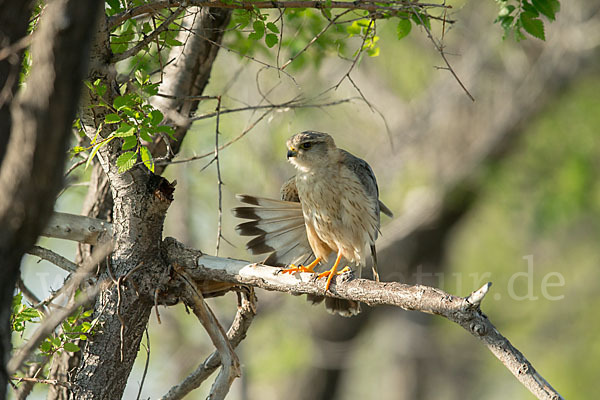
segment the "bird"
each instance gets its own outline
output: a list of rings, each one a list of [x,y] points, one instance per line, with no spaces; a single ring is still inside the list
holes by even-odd
[[[335,253],[335,260],[330,269],[317,275],[317,279],[326,277],[325,294],[329,290],[333,276],[351,270],[348,266],[338,272],[342,259],[358,266],[358,277],[370,254],[371,257],[373,279],[379,281],[375,242],[380,232],[380,212],[393,218],[393,213],[380,199],[375,175],[367,162],[336,146],[334,139],[330,134],[314,131],[305,131],[292,136],[286,143],[288,160],[296,169],[296,173],[282,185],[279,200],[249,195],[238,195],[238,200],[250,206],[236,207],[233,211],[235,216],[251,220],[237,225],[236,230],[241,236],[255,236],[245,245],[252,254],[270,253],[263,263],[267,265],[286,266],[283,273],[304,272],[315,273],[315,269],[319,264],[328,262]],[[351,316],[360,313],[360,305],[356,301],[326,297],[325,306],[328,311],[344,316]],[[323,296],[308,296],[309,300],[317,304],[323,300]]]

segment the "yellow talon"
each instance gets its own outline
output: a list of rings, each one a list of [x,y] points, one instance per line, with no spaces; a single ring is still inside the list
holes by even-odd
[[[347,266],[337,273],[337,269],[341,259],[341,255],[339,252],[338,255],[334,264],[330,270],[324,272],[319,274],[316,279],[319,279],[323,277],[328,277],[326,284],[325,291],[326,292],[328,291],[331,283],[331,281],[334,275],[338,275],[351,270],[348,266]]]
[[[289,267],[281,271],[281,273],[289,273],[291,274],[297,272],[315,273],[314,268],[320,262],[321,258],[317,257],[314,261],[307,266],[303,266],[301,265],[297,266],[293,264],[290,264]]]

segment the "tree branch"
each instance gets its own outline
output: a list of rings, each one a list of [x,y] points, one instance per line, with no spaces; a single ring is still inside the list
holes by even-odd
[[[436,288],[420,285],[408,285],[397,282],[378,282],[362,279],[344,280],[336,276],[330,288],[331,296],[339,298],[364,302],[370,306],[381,305],[392,305],[403,309],[439,315],[458,324],[482,342],[528,390],[539,399],[557,400],[563,398],[534,368],[527,358],[504,337],[481,311],[478,304],[484,297],[489,283],[466,298],[456,297]],[[253,286],[267,290],[299,294],[324,295],[325,281],[314,281],[312,274],[303,273],[294,275],[278,273],[280,269],[259,264],[250,264],[245,261],[209,256],[185,247],[171,238],[166,238],[164,243],[170,263],[181,265],[194,280],[199,282],[213,280]]]
[[[33,256],[37,256],[41,259],[48,261],[64,270],[68,272],[75,272],[77,269],[77,264],[76,264],[64,257],[48,249],[38,246],[33,246],[27,253]]]
[[[404,1],[391,1],[384,4],[366,1],[331,1],[329,4],[319,0],[313,1],[297,0],[299,1],[259,1],[255,2],[245,1],[224,2],[220,1],[200,0],[190,0],[185,2],[181,0],[165,0],[163,1],[157,1],[132,8],[122,13],[112,16],[108,22],[108,26],[112,29],[130,18],[146,14],[156,13],[165,8],[179,6],[183,3],[193,6],[212,8],[253,10],[254,9],[285,9],[289,8],[340,9],[357,10],[368,11],[373,13],[378,12],[392,13],[401,11],[410,12],[415,8],[423,9],[430,8],[450,9],[452,6],[443,4],[425,3],[416,3]],[[445,20],[450,24],[452,21]]]
[[[504,337],[481,311],[480,304],[492,284],[488,283],[465,298],[455,296],[438,289],[422,285],[409,285],[397,282],[378,282],[362,279],[345,279],[341,276],[334,278],[328,296],[363,302],[371,306],[382,305],[391,305],[408,310],[440,315],[461,326],[484,344],[527,389],[539,399],[558,400],[563,398],[535,369],[525,356]],[[314,281],[312,274],[304,273],[293,275],[279,273],[280,269],[265,265],[249,263],[245,261],[206,255],[199,251],[186,247],[172,238],[166,238],[162,245],[168,262],[184,271],[198,286],[198,292],[201,293],[204,283],[214,281],[250,286],[272,291],[277,291],[296,295],[301,294],[323,295],[325,286],[324,281]],[[212,371],[218,357],[213,354],[192,375],[162,398],[168,400],[181,398],[183,390],[187,390],[184,394],[195,388],[191,382],[202,382]],[[83,219],[88,217],[76,216]]]
[[[197,388],[219,367],[221,363],[219,353],[215,351],[194,371],[179,384],[171,388],[167,394],[159,400],[178,400],[182,399],[193,390]],[[238,309],[236,315],[228,332],[227,337],[234,350],[244,338],[256,313],[254,292],[251,289],[250,293],[240,293],[238,300]]]
[[[50,221],[42,233],[43,236],[51,237],[75,241],[82,243],[95,245],[102,241],[112,237],[112,224],[104,220],[77,215],[56,212],[51,216]]]
[[[176,270],[186,283],[188,287],[186,299],[186,303],[190,306],[206,330],[217,350],[222,368],[212,386],[208,399],[216,400],[225,398],[234,379],[241,375],[239,361],[219,322],[205,302],[201,292],[185,270],[176,267]]]

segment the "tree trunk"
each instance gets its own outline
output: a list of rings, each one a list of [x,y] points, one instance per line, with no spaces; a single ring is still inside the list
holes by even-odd
[[[95,307],[95,316],[100,317],[102,329],[93,336],[82,351],[81,363],[74,379],[75,387],[73,397],[79,399],[117,399],[122,397],[132,367],[154,302],[155,291],[165,289],[164,283],[170,272],[160,253],[164,218],[171,199],[172,187],[162,178],[149,172],[143,167],[137,167],[123,174],[117,173],[115,161],[121,149],[116,141],[100,149],[98,157],[110,184],[113,207],[112,214],[115,246],[110,265],[99,277],[100,281],[120,281],[101,293]],[[230,11],[215,9],[196,9],[200,14],[185,17],[179,39],[185,45],[173,49],[177,61],[169,65],[164,72],[164,80],[160,91],[179,98],[201,95],[205,87],[225,29],[229,21]],[[168,118],[173,112],[186,119],[196,110],[199,100],[175,100],[161,104],[161,109]],[[101,179],[95,179],[94,189],[98,194],[94,199],[89,195],[85,211],[93,213],[104,208],[109,201]],[[177,141],[170,145],[175,154],[178,150],[190,124],[176,125]],[[106,80],[107,88],[113,83],[112,78],[101,73],[110,70],[106,65],[99,69],[101,78]],[[86,122],[95,126],[104,117],[94,113]],[[164,155],[165,145],[154,146],[152,151],[155,156]],[[110,52],[99,38],[96,47],[100,52]],[[95,55],[98,60],[110,60],[110,56],[102,57]],[[156,172],[160,174],[165,166],[157,166]],[[107,35],[108,30],[101,27],[101,34]],[[136,268],[136,272],[124,278]]]
[[[3,138],[10,133],[0,175],[0,259],[2,263],[2,278],[0,286],[0,328],[2,369],[0,373],[0,393],[4,396],[7,385],[6,361],[10,346],[10,330],[9,323],[14,286],[19,273],[21,257],[34,243],[39,233],[43,229],[52,210],[55,197],[61,186],[68,139],[79,96],[81,80],[85,73],[94,22],[100,1],[84,2],[76,0],[61,0],[50,3],[40,21],[39,32],[31,45],[32,65],[25,89],[18,94],[10,107],[11,117],[8,123],[2,117]],[[23,23],[27,24],[30,15],[26,13],[27,2],[23,6],[19,0],[2,4],[3,11],[10,7],[22,10],[17,14],[27,20],[2,25],[16,27],[11,39],[22,33]]]

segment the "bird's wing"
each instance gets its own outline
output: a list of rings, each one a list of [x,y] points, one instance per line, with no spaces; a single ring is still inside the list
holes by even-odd
[[[247,195],[236,195],[240,201],[252,206],[239,207],[232,209],[234,216],[251,220],[236,226],[236,231],[243,236],[255,236],[246,245],[247,249],[253,254],[271,253],[263,263],[270,265],[281,266],[293,263],[305,263],[313,256],[308,240],[301,206],[299,202],[271,199]],[[294,196],[283,196],[283,186],[281,195],[285,198],[291,198]],[[284,186],[289,184],[289,180]]]
[[[356,174],[362,184],[367,196],[376,202],[377,215],[379,219],[379,213],[382,212],[389,217],[393,217],[393,213],[391,211],[384,203],[379,200],[379,194],[377,182],[374,174],[371,168],[367,162],[359,158],[344,150],[340,150],[343,154],[342,161],[346,167]]]

